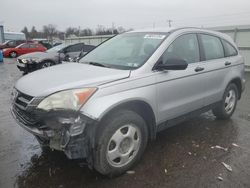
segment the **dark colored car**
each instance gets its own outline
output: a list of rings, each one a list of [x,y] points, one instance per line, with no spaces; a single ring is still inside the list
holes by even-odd
[[[10,48],[14,48],[19,45],[25,43],[34,43],[34,41],[30,40],[9,40],[11,41],[7,41],[2,44],[0,44],[0,49]]]
[[[49,49],[53,47],[53,45],[52,45],[48,42],[40,41],[37,43],[39,43],[45,47],[45,48]]]
[[[63,61],[76,62],[80,55],[82,58],[83,54],[85,54],[92,50],[92,49],[96,47],[91,45],[86,45],[83,43],[75,43],[77,44],[65,45],[67,44],[62,44],[54,47],[50,49],[45,52],[36,52],[21,56],[17,59],[18,63],[17,67],[18,67],[19,70],[25,72],[23,73],[27,73],[40,69],[54,65],[59,64]]]
[[[43,52],[47,50],[45,47],[40,44],[36,43],[24,43],[16,47],[12,48],[7,48],[3,49],[3,53],[4,57],[8,57],[15,58],[20,55],[21,55],[33,52]]]

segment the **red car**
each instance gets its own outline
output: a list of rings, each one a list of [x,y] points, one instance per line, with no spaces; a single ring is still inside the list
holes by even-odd
[[[14,48],[9,48],[3,49],[3,53],[4,57],[8,57],[15,58],[20,55],[21,55],[33,52],[43,52],[47,50],[44,46],[38,43],[24,43]]]

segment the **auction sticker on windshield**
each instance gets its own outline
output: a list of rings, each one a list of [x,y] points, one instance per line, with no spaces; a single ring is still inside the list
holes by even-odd
[[[147,34],[143,37],[146,39],[157,39],[161,40],[165,38],[166,35],[154,34]]]

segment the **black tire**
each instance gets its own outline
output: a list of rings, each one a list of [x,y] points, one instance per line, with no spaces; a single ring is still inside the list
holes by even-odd
[[[47,60],[40,63],[40,69],[46,68],[54,65],[54,62],[52,61]]]
[[[17,52],[13,51],[9,53],[9,57],[12,58],[16,58],[18,56]]]
[[[234,112],[237,105],[238,95],[239,97],[239,92],[237,87],[234,83],[230,83],[227,87],[223,95],[223,98],[221,102],[212,110],[213,114],[219,119],[229,119],[232,115]],[[232,91],[235,93],[235,100],[234,104],[232,108],[230,108],[230,111],[226,111],[225,107],[226,108],[228,104],[226,101],[226,98],[230,96],[229,92]]]
[[[42,151],[44,152],[51,151],[50,147],[49,146],[49,141],[41,137],[37,136],[35,136],[35,137],[40,145]]]
[[[124,173],[129,169],[136,164],[141,157],[146,147],[148,139],[148,130],[146,124],[144,120],[141,116],[134,112],[129,110],[121,110],[114,113],[105,119],[101,124],[97,134],[96,143],[97,144],[96,149],[94,152],[94,168],[99,172],[104,175],[111,177],[117,176]],[[129,157],[131,157],[127,163],[122,166],[116,166],[112,165],[109,161],[107,153],[111,144],[111,140],[116,133],[126,128],[127,125],[133,127],[136,131],[131,142],[132,142],[133,147],[135,146],[133,140],[139,139],[139,143],[136,151],[132,147],[132,150],[128,150],[126,151]],[[122,147],[122,142],[127,141],[125,135],[123,141],[118,145]],[[115,150],[120,151],[120,147]],[[111,162],[115,163],[114,160]],[[131,143],[129,144],[131,147]]]

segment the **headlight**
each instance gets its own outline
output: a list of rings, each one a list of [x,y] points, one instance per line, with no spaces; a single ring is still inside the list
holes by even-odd
[[[22,59],[21,61],[25,64],[29,62],[27,59]]]
[[[85,88],[83,89],[79,89],[67,90],[56,93],[51,95],[46,98],[39,104],[37,108],[40,109],[46,110],[47,111],[53,109],[66,109],[77,110],[93,95],[96,90],[96,88]]]
[[[22,59],[22,61],[24,64],[29,63],[38,62],[40,60],[37,58],[32,58],[28,59]]]

